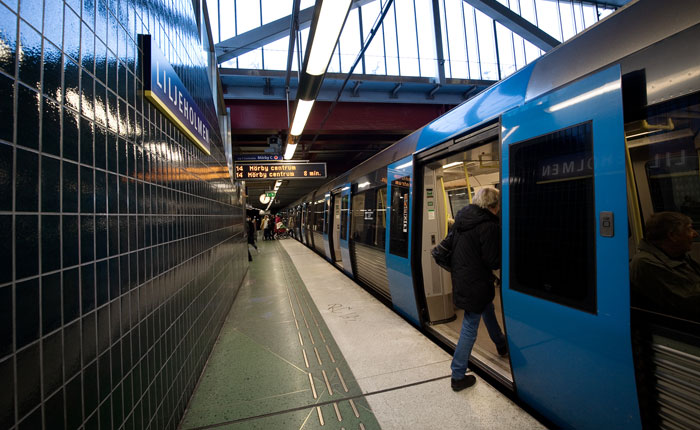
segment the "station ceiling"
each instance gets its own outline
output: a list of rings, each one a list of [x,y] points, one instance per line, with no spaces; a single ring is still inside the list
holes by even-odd
[[[327,164],[327,177],[320,179],[286,179],[269,209],[273,212],[282,209],[334,177],[345,172],[493,84],[492,80],[444,79],[398,76],[327,73],[293,161],[323,162]],[[224,100],[231,113],[233,150],[235,155],[282,154],[296,95],[298,84],[297,73],[290,70],[285,71],[224,68],[219,69]],[[292,17],[288,16],[216,44],[217,60],[220,64],[289,35]],[[495,0],[463,0],[546,52],[557,45],[558,41]],[[264,180],[257,179],[245,181],[250,206],[264,209],[267,205],[260,203],[259,196],[273,189],[276,179]],[[313,10],[311,7],[298,12],[297,20],[300,30],[309,26]],[[618,7],[624,5],[629,0],[610,0],[605,2],[585,2]],[[374,0],[353,0],[353,8],[364,5]]]

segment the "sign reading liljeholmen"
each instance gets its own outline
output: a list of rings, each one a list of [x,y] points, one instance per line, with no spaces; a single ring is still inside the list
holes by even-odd
[[[160,110],[170,120],[200,149],[208,155],[210,154],[210,143],[209,138],[211,127],[197,105],[172,67],[154,43],[150,35],[140,34],[139,41],[143,54],[143,70],[144,96]]]
[[[326,162],[321,163],[264,163],[242,164],[236,164],[235,169],[235,179],[249,180],[258,179],[293,179],[326,178]]]

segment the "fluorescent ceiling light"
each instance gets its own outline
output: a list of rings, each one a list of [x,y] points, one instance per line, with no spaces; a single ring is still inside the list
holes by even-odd
[[[286,150],[285,149],[284,159],[287,160],[291,159],[293,157],[297,144],[291,143],[287,143]]]
[[[325,73],[331,56],[334,50],[350,6],[351,0],[324,0],[322,4],[314,35],[307,65],[306,72],[311,75],[318,76]]]
[[[452,162],[441,167],[444,169],[445,169],[457,166],[463,164],[463,162],[459,161],[455,162]]]
[[[395,169],[399,170],[402,169],[406,168],[410,166],[412,166],[412,160],[408,162],[398,166]]]
[[[311,110],[314,103],[314,99],[309,101],[300,99],[297,103],[297,105],[290,133],[293,136],[299,136],[302,132],[304,128]],[[287,159],[286,155],[284,159]]]
[[[370,182],[365,182],[360,184],[359,183],[358,188],[362,188],[366,187],[370,185]]]

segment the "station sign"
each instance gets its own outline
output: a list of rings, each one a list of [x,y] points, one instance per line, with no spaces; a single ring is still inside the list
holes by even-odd
[[[283,155],[279,154],[247,154],[245,155],[234,155],[234,161],[241,162],[241,161],[245,162],[264,161],[283,161]]]
[[[235,179],[247,180],[286,179],[299,179],[326,178],[326,162],[321,163],[254,163],[236,164],[235,169]]]
[[[169,62],[160,51],[150,35],[146,34],[138,35],[140,45],[143,52],[143,68],[144,96],[159,110],[186,136],[201,150],[208,155],[210,154],[210,132],[212,128],[201,111],[193,98],[189,93]]]

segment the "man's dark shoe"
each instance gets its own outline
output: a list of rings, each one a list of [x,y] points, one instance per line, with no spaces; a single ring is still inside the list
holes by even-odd
[[[457,380],[455,379],[451,379],[451,388],[456,392],[460,391],[466,388],[470,387],[475,384],[476,380],[475,376],[471,375],[467,375],[462,379]]]
[[[497,352],[499,356],[504,357],[508,355],[508,348],[506,343],[505,345],[498,347],[497,348]]]

